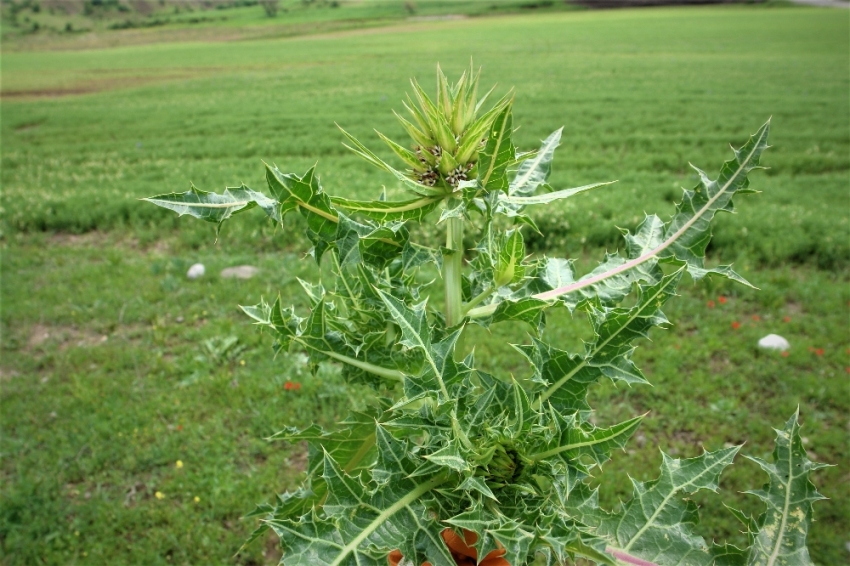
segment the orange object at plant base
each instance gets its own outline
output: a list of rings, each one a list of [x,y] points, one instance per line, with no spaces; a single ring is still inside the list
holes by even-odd
[[[464,529],[464,536],[462,540],[453,530],[446,528],[441,534],[458,566],[512,566],[503,556],[506,552],[504,548],[499,548],[490,552],[482,561],[477,562],[477,552],[473,546],[477,541],[477,534]],[[389,566],[399,566],[403,556],[398,549],[390,553],[388,557]],[[431,566],[430,562],[423,562],[421,566]]]

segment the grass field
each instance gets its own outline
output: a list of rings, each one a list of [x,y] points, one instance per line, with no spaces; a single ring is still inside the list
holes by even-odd
[[[537,221],[552,236],[534,241],[536,250],[579,258],[586,269],[618,240],[616,226],[632,228],[645,211],[668,215],[681,187],[694,183],[689,161],[713,174],[735,145],[773,115],[772,149],[762,161],[771,168],[751,178],[762,194],[737,200],[738,215],[718,218],[712,261],[734,261],[759,292],[714,281],[691,287],[666,313],[677,326],[641,346],[636,357],[655,387],[623,390],[604,384],[592,396],[601,423],[651,410],[638,439],[604,469],[613,483],[601,495],[608,505],[629,494],[628,477],[651,478],[659,464],[658,446],[683,456],[747,440],[746,453],[766,457],[776,428],[800,405],[808,449],[835,467],[818,472],[816,482],[830,500],[817,505],[811,552],[818,565],[846,564],[849,531],[850,293],[850,190],[850,26],[843,14],[825,9],[731,7],[564,13],[420,22],[286,39],[223,42],[159,43],[92,50],[2,52],[2,297],[0,550],[4,564],[127,564],[272,563],[277,555],[271,539],[232,557],[253,526],[239,516],[297,481],[304,449],[266,443],[263,438],[287,425],[330,424],[351,406],[370,402],[370,392],[343,383],[330,365],[313,379],[297,353],[273,359],[267,338],[256,334],[234,306],[296,291],[295,277],[316,276],[294,225],[275,231],[257,213],[226,225],[216,245],[212,230],[137,201],[138,197],[196,186],[210,190],[241,182],[262,189],[261,158],[300,173],[318,160],[323,183],[331,193],[373,198],[389,180],[343,151],[334,120],[366,141],[371,127],[401,137],[390,110],[399,107],[410,75],[429,83],[437,60],[453,75],[473,58],[484,67],[483,81],[516,88],[517,143],[525,150],[563,124],[566,141],[555,156],[555,187],[618,179],[614,187],[548,210]],[[765,481],[758,469],[741,459],[721,482],[723,500],[747,511],[757,510],[755,498],[738,493]],[[738,526],[717,496],[703,497],[703,536],[743,542]],[[482,333],[476,348],[494,369],[527,372],[515,357],[490,350],[495,342]],[[792,342],[788,358],[758,352],[755,341],[773,331]],[[563,320],[554,342],[576,349],[588,329],[582,322]],[[220,268],[246,263],[260,266],[260,274],[249,282],[220,279]],[[197,260],[208,266],[205,279],[186,281],[185,270]]]

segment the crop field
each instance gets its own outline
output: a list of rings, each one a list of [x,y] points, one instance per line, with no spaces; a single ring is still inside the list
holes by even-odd
[[[647,211],[667,218],[684,188],[696,183],[690,162],[714,175],[736,146],[772,116],[772,147],[762,160],[769,169],[751,174],[752,187],[763,193],[736,199],[737,214],[718,217],[709,259],[734,265],[759,291],[717,280],[697,283],[664,311],[675,326],[643,342],[635,355],[654,387],[599,386],[591,393],[599,422],[610,423],[651,411],[629,448],[604,466],[603,502],[610,506],[631,493],[630,476],[646,481],[657,474],[661,449],[680,457],[747,441],[746,453],[768,458],[774,433],[799,404],[810,458],[835,465],[814,475],[820,491],[830,499],[816,505],[809,550],[818,565],[849,564],[850,500],[850,76],[850,24],[842,11],[776,6],[726,6],[609,11],[575,11],[384,23],[379,27],[325,28],[311,35],[238,41],[160,41],[96,49],[69,48],[63,36],[37,48],[21,43],[2,53],[2,146],[0,412],[0,559],[3,564],[269,564],[280,558],[272,536],[237,552],[255,524],[240,518],[258,504],[298,484],[306,450],[263,440],[286,426],[331,423],[374,400],[372,391],[345,383],[331,364],[312,377],[302,355],[272,352],[269,336],[260,335],[236,307],[283,294],[306,308],[296,278],[319,277],[300,223],[274,228],[258,212],[230,220],[216,240],[213,225],[192,222],[136,199],[196,187],[216,191],[243,183],[264,191],[262,160],[300,174],[316,163],[326,191],[356,198],[376,198],[384,185],[393,197],[392,179],[347,152],[335,122],[384,154],[372,127],[393,138],[404,137],[390,110],[399,110],[412,75],[432,90],[436,62],[455,79],[472,59],[483,67],[482,84],[515,89],[516,145],[529,150],[558,126],[565,129],[550,181],[556,189],[615,179],[618,183],[535,213],[544,237],[527,235],[535,252],[576,258],[584,271],[621,243],[618,227],[633,229]],[[714,494],[695,496],[703,514],[699,532],[708,539],[743,543],[742,528]],[[758,511],[757,498],[740,493],[766,480],[757,466],[740,458],[721,480],[722,499],[747,512]],[[479,332],[474,346],[487,367],[504,375],[529,373],[519,357],[494,350],[488,333]],[[546,330],[565,349],[579,350],[590,326],[562,315]],[[757,340],[770,332],[784,335],[793,345],[787,357],[758,350]],[[259,275],[245,281],[219,278],[221,268],[243,264],[258,266]],[[207,276],[190,282],[185,271],[195,262],[206,264]],[[522,342],[525,334],[496,326],[492,333]],[[432,242],[439,236],[422,229],[415,236]]]

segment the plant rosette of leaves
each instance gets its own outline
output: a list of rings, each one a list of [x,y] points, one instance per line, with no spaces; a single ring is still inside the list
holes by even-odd
[[[743,549],[707,542],[693,531],[699,514],[687,495],[700,490],[717,490],[720,473],[731,464],[741,446],[725,448],[683,460],[664,455],[658,479],[635,483],[633,498],[612,511],[602,509],[588,481],[615,449],[624,447],[644,416],[602,428],[592,424],[587,392],[602,377],[632,385],[648,383],[632,359],[636,341],[669,324],[661,309],[686,273],[695,281],[712,274],[750,285],[729,266],[706,267],[704,259],[715,213],[733,211],[732,197],[755,192],[747,180],[767,146],[769,120],[722,165],[716,179],[697,168],[698,186],[685,192],[669,222],[648,214],[634,232],[624,231],[623,253],[608,253],[592,272],[579,276],[569,258],[527,256],[522,231],[538,230],[526,210],[607,186],[609,181],[558,190],[546,183],[562,129],[550,134],[536,151],[521,153],[514,147],[511,92],[484,110],[493,90],[478,99],[478,75],[471,66],[453,86],[438,68],[436,98],[430,98],[414,79],[401,123],[413,142],[407,147],[378,134],[407,169],[396,169],[342,129],[350,150],[393,177],[410,196],[405,200],[354,201],[325,193],[314,168],[299,176],[266,164],[268,195],[243,185],[218,194],[197,189],[144,199],[154,204],[216,224],[257,207],[278,224],[290,213],[303,216],[316,263],[326,262],[333,273],[331,286],[300,281],[311,309],[303,317],[278,299],[241,308],[257,325],[273,334],[275,351],[297,349],[306,353],[314,370],[322,362],[339,363],[347,379],[373,385],[379,399],[370,410],[352,414],[333,429],[284,429],[272,438],[309,444],[308,469],[303,485],[249,514],[262,519],[252,541],[271,528],[281,540],[284,566],[409,564],[451,566],[480,556],[516,566],[561,564],[579,557],[598,564],[667,565],[810,564],[806,541],[814,501],[821,499],[808,475],[824,465],[810,462],[802,445],[797,413],[777,433],[773,463],[752,458],[769,477],[768,485],[752,492],[766,507],[757,519],[732,511],[746,526],[750,545]],[[462,347],[464,332],[473,325],[488,327],[495,324],[525,325],[529,343],[509,344],[528,360],[530,374],[520,379],[489,374],[477,367],[474,351]],[[562,308],[589,319],[593,330],[582,352],[570,353],[545,341],[546,312]],[[445,246],[435,249],[411,241],[408,223],[432,221],[447,234]],[[464,234],[474,235],[477,246],[465,250]],[[435,309],[431,295],[442,296],[443,310]],[[429,269],[439,269],[440,279],[426,277]],[[457,551],[467,541],[475,554]]]

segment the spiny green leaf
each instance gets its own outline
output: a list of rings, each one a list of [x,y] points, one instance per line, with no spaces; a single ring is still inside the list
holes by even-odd
[[[463,483],[458,486],[457,490],[464,490],[468,492],[474,491],[480,493],[486,497],[495,501],[499,501],[482,478],[477,476],[468,476]],[[470,529],[470,527],[462,525],[456,522],[446,521],[458,526],[479,532],[477,529]]]
[[[769,482],[762,489],[748,492],[760,498],[766,504],[766,511],[755,520],[746,520],[751,541],[751,546],[745,563],[750,566],[811,565],[811,561],[806,544],[808,529],[813,517],[813,503],[824,498],[810,480],[810,473],[827,465],[809,461],[800,436],[799,410],[777,432],[772,464],[758,458],[746,457],[757,464],[769,475]]]
[[[442,256],[438,250],[424,246],[408,241],[402,253],[402,262],[404,271],[409,272],[427,263],[432,263],[436,265],[439,270],[442,266]]]
[[[527,558],[529,552],[529,548],[534,538],[533,533],[526,531],[523,527],[524,525],[516,521],[510,520],[503,522],[500,528],[488,529],[487,533],[493,536],[506,550],[504,557],[509,564],[523,564]]]
[[[177,193],[163,194],[147,198],[141,199],[161,207],[177,212],[179,216],[188,215],[209,222],[220,224],[234,214],[245,211],[258,206],[271,218],[277,222],[281,221],[282,214],[278,202],[243,185],[237,188],[226,188],[223,194],[204,191],[192,186],[190,190],[184,193]]]
[[[673,295],[682,274],[681,270],[663,277],[656,285],[641,286],[637,304],[629,309],[621,308],[598,308],[590,306],[590,315],[597,337],[596,342],[587,348],[589,364],[600,369],[607,377],[633,383],[645,382],[645,378],[630,359],[631,355],[634,350],[633,341],[639,338],[648,338],[648,331],[654,327],[662,327],[670,323],[659,308]]]
[[[271,307],[263,300],[256,305],[246,306],[240,306],[240,309],[247,315],[254,320],[256,325],[268,325],[270,321],[270,317]]]
[[[497,287],[518,282],[524,277],[525,271],[522,261],[525,256],[525,249],[524,242],[520,229],[515,229],[507,233],[503,243],[500,247],[496,254],[494,269],[494,282]]]
[[[345,473],[326,451],[324,457],[324,470],[322,476],[327,485],[328,495],[322,506],[324,512],[330,515],[348,514],[352,509],[363,508],[372,511],[377,511],[368,500],[368,493],[358,479]]]
[[[732,212],[732,197],[738,192],[749,192],[749,181],[747,176],[750,171],[759,168],[759,160],[762,153],[768,147],[767,140],[770,128],[769,120],[739,150],[734,150],[735,158],[724,163],[716,180],[712,180],[702,171],[694,166],[700,178],[699,186],[690,191],[686,191],[682,202],[677,205],[677,213],[666,228],[664,238],[671,243],[667,248],[659,252],[659,257],[674,257],[678,260],[686,262],[689,272],[694,279],[699,279],[709,273],[716,273],[748,285],[745,280],[736,274],[727,265],[717,269],[704,269],[705,250],[711,237],[710,223],[716,212]]]
[[[336,566],[385,566],[388,552],[397,548],[413,559],[430,560],[434,565],[451,566],[452,559],[439,535],[440,526],[427,518],[421,498],[446,481],[443,476],[435,476],[420,482],[409,480],[402,485],[389,485],[375,493],[370,500],[355,507],[343,509],[345,515],[324,519],[311,512],[297,520],[273,520],[268,522],[281,540],[284,552],[281,562],[284,566],[295,565]]]
[[[288,428],[271,436],[269,440],[281,440],[292,443],[306,442],[308,446],[308,478],[314,478],[324,467],[324,453],[330,454],[346,474],[357,475],[362,471],[368,470],[375,461],[376,453],[376,422],[383,417],[378,409],[369,411],[352,413],[340,422],[340,429],[328,432],[315,424],[301,430]]]
[[[428,214],[437,208],[442,199],[441,197],[425,197],[404,201],[360,201],[347,199],[340,197],[330,197],[333,204],[339,208],[343,208],[352,213],[359,213],[379,222],[384,222],[396,220],[415,220],[420,221]]]
[[[533,195],[537,188],[546,182],[551,172],[551,166],[555,150],[560,144],[563,128],[559,128],[545,139],[534,157],[525,161],[521,164],[509,186],[508,195],[512,197],[527,197]]]
[[[312,253],[318,263],[326,250],[332,246],[337,232],[338,218],[327,195],[322,191],[314,166],[302,176],[283,173],[277,168],[266,164],[266,180],[271,191],[281,203],[282,215],[286,210],[298,209],[307,222],[307,235],[314,245]]]
[[[314,307],[322,300],[326,293],[324,287],[320,284],[314,285],[300,278],[295,278],[304,291],[308,298],[311,307]]]
[[[631,360],[631,355],[635,348],[632,343],[636,338],[646,338],[651,327],[666,325],[667,319],[659,309],[674,292],[682,274],[681,269],[662,278],[657,284],[640,287],[638,303],[630,308],[611,308],[595,306],[589,303],[588,308],[597,338],[585,346],[585,356],[581,358],[559,356],[565,370],[569,368],[566,374],[556,379],[540,396],[540,403],[551,398],[556,409],[562,410],[561,402],[566,402],[570,408],[575,402],[575,392],[568,389],[565,395],[559,394],[559,390],[584,371],[586,376],[582,381],[591,380],[595,370],[614,380],[622,380],[628,383],[644,383],[645,379],[642,373]]]
[[[450,442],[446,446],[431,454],[424,457],[429,461],[442,467],[446,467],[459,472],[464,472],[469,470],[470,466],[461,453],[458,445],[454,442]]]
[[[552,421],[558,424],[558,431],[556,435],[551,441],[540,447],[539,451],[528,456],[531,460],[539,461],[547,458],[558,457],[573,462],[583,456],[587,456],[599,465],[609,460],[611,451],[616,448],[624,448],[626,442],[637,429],[644,417],[640,416],[605,429],[580,424],[577,412],[565,417],[554,411]]]
[[[447,399],[461,382],[470,375],[473,369],[465,363],[455,360],[455,349],[462,331],[459,329],[447,335],[441,340],[433,344],[425,354],[425,363],[418,372],[410,372],[404,383],[405,394],[409,397],[415,397],[423,393],[432,393],[440,391]]]
[[[296,316],[293,308],[282,308],[279,296],[271,307],[264,301],[256,305],[250,306],[240,306],[241,310],[256,322],[255,324],[268,327],[274,332],[278,342],[278,348],[287,350],[292,339],[298,335],[302,319]]]
[[[401,222],[391,222],[378,225],[371,222],[364,224],[356,222],[339,212],[339,222],[336,240],[336,244],[339,252],[339,262],[342,267],[363,262],[376,267],[382,269],[395,258],[401,256],[410,234]]]
[[[683,502],[676,497],[680,492],[693,493],[701,489],[717,491],[719,475],[732,462],[740,447],[734,447],[711,452],[704,452],[701,456],[684,460],[672,459],[664,453],[660,478],[651,482],[643,483],[634,481],[634,496],[618,513],[607,515],[585,516],[585,520],[597,526],[597,532],[609,540],[612,555],[620,552],[659,564],[680,564],[685,556],[689,565],[710,565],[713,559],[708,546],[701,537],[693,533],[692,527],[698,520],[696,506],[692,501]]]
[[[278,343],[277,349],[287,349],[291,343],[295,342],[306,349],[310,356],[311,364],[315,370],[319,362],[330,358],[354,367],[373,376],[396,381],[402,380],[402,373],[392,367],[378,365],[382,362],[392,361],[392,357],[385,354],[374,348],[359,353],[346,339],[346,335],[350,336],[345,327],[336,320],[328,322],[326,313],[329,307],[324,300],[315,305],[303,328],[301,324],[304,320],[294,315],[294,307],[282,308],[278,299],[273,307],[268,310],[268,320],[257,320],[266,314],[263,304],[249,308],[245,311],[261,324],[266,325],[274,330]],[[357,341],[365,337],[359,336]]]
[[[574,411],[591,409],[586,399],[589,386],[603,376],[601,369],[588,365],[583,357],[556,348],[533,337],[530,345],[515,345],[514,347],[528,359],[534,370],[532,380],[536,385],[548,388],[557,384],[557,386],[549,397],[549,401],[561,412],[568,413]]]
[[[549,302],[531,297],[526,297],[521,299],[511,300],[505,300],[500,302],[489,322],[494,323],[513,320],[524,322],[530,325],[534,331],[538,334],[542,333],[544,325],[544,309],[549,306]],[[475,322],[486,326],[489,321],[480,319]]]
[[[398,342],[408,348],[418,348],[430,354],[431,335],[426,316],[426,307],[425,302],[409,307],[397,298],[390,295],[381,290],[376,290],[386,305],[389,313],[401,330],[402,336]]]
[[[515,205],[524,206],[540,204],[548,204],[560,200],[566,199],[590,190],[615,183],[617,181],[607,182],[595,183],[573,188],[560,190],[531,196],[516,196],[510,195],[500,196],[500,201]]]
[[[544,257],[535,265],[530,275],[532,278],[534,292],[559,288],[575,281],[575,271],[573,265],[574,261],[558,258],[552,258]]]

